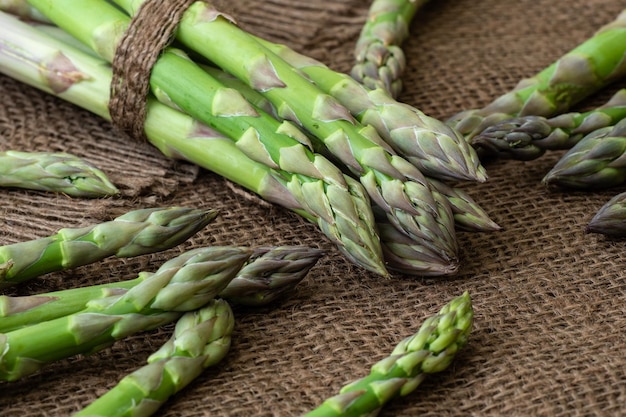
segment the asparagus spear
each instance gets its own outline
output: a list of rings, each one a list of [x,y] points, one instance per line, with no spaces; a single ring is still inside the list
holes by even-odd
[[[483,108],[463,111],[453,116],[446,122],[456,129],[475,145],[472,140],[475,136],[494,124],[513,117],[532,115],[550,117],[564,112],[583,99],[626,74],[626,67],[623,63],[623,57],[626,52],[626,9],[611,22],[598,29],[594,34],[530,78],[521,80],[513,89],[498,97]]]
[[[205,125],[180,112],[159,103],[149,96],[145,124],[146,138],[167,157],[187,160],[214,172],[257,194],[265,200],[290,209],[319,226],[324,233],[351,261],[381,275],[388,275],[383,263],[379,239],[374,229],[374,223],[369,200],[360,184],[347,176],[343,176],[343,183],[328,184],[314,178],[301,175],[288,176],[248,157],[228,138]],[[112,77],[111,69],[102,60],[48,36],[6,14],[0,14],[1,24],[8,29],[0,32],[0,70],[9,76],[62,98],[109,120],[110,116],[108,112],[109,88]],[[67,81],[67,87],[61,92],[51,88],[50,76],[52,72],[59,78]],[[332,164],[327,164],[319,169],[333,170]],[[163,129],[163,121],[167,121],[167,129]],[[55,65],[60,60],[64,66]]]
[[[626,236],[626,192],[622,192],[614,196],[599,209],[587,225],[586,232],[591,233],[596,233],[619,238]]]
[[[392,97],[397,97],[402,90],[402,81],[401,77],[406,67],[406,58],[401,46],[409,34],[409,26],[415,14],[429,0],[373,0],[368,11],[367,18],[359,35],[355,48],[355,63],[351,71],[351,76],[364,85],[372,89],[381,88],[389,92]]]
[[[177,38],[180,42],[240,79],[266,96],[279,110],[280,117],[300,123],[315,137],[319,140],[358,177],[374,202],[386,211],[396,225],[416,237],[430,240],[445,250],[453,253],[457,242],[450,242],[449,237],[454,235],[454,225],[445,223],[443,219],[437,216],[439,208],[423,175],[414,165],[394,153],[372,126],[364,126],[354,120],[347,109],[339,104],[335,99],[318,89],[290,65],[257,42],[254,37],[236,26],[223,14],[204,2],[195,2],[185,13],[177,31]],[[144,1],[120,1],[115,2],[133,15]],[[63,19],[55,19],[47,8],[46,15],[60,25]],[[32,5],[44,0],[30,0]],[[224,52],[238,50],[235,55]]]
[[[39,239],[0,246],[0,287],[13,285],[52,272],[89,264],[111,256],[130,257],[162,251],[173,247],[183,242],[203,228],[217,216],[216,210],[202,210],[178,207],[169,208],[150,208],[131,211],[110,221],[80,228],[63,228],[53,235]]]
[[[466,292],[444,306],[439,313],[427,318],[417,333],[401,341],[388,357],[375,364],[371,369],[370,374],[343,387],[339,394],[326,400],[317,408],[304,415],[306,417],[321,417],[376,416],[383,406],[395,397],[408,395],[418,387],[428,374],[440,372],[448,367],[459,350],[466,345],[473,321],[473,310],[468,292]]]
[[[557,150],[570,149],[586,135],[597,129],[614,125],[626,116],[626,89],[620,89],[608,102],[592,110],[585,112],[568,112],[550,118],[539,116],[524,116],[502,121],[489,127],[472,139],[485,155],[490,155],[520,160],[530,160],[538,158],[548,150]]]
[[[561,158],[542,180],[544,184],[570,188],[589,189],[606,188],[622,184],[626,179],[626,134],[626,118],[615,125],[599,129],[587,135],[566,153]]]
[[[460,134],[438,119],[428,116],[418,109],[405,103],[398,102],[382,89],[371,90],[360,84],[348,75],[334,71],[319,61],[298,53],[284,45],[275,44],[256,37],[256,39],[291,65],[303,72],[322,90],[336,99],[352,113],[362,124],[374,126],[387,143],[391,145],[397,153],[403,156],[428,176],[442,180],[486,182],[487,174],[475,151]]]
[[[12,150],[0,152],[0,186],[22,188],[36,190],[58,192],[76,197],[93,198],[109,196],[118,194],[119,190],[113,185],[102,171],[90,163],[79,157],[68,153],[54,152],[23,152]]]
[[[107,392],[83,409],[72,416],[77,417],[120,417],[124,416],[145,417],[153,415],[164,402],[189,384],[207,368],[217,364],[225,357],[229,350],[234,323],[234,318],[228,303],[223,300],[213,300],[199,310],[186,313],[177,321],[172,337],[158,350],[147,358],[147,364],[126,376]]]
[[[152,275],[121,295],[92,301],[80,312],[14,330],[0,335],[0,351],[4,352],[0,359],[0,380],[13,381],[36,372],[50,362],[82,353],[87,354],[103,349],[117,340],[138,332],[155,328],[178,319],[183,313],[201,308],[213,299],[234,277],[252,253],[251,249],[239,247],[210,247],[191,250],[166,262]]]
[[[239,272],[218,295],[231,303],[249,306],[260,306],[272,303],[290,291],[302,280],[323,254],[320,250],[303,246],[280,246],[267,248],[256,248]],[[151,276],[150,272],[142,271],[135,279],[26,296],[12,296],[0,295],[0,333],[4,333],[23,327],[69,315],[81,311],[93,300],[122,295]]]

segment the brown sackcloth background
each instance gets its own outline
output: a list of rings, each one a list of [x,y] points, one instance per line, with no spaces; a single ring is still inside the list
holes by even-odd
[[[111,259],[69,272],[51,274],[17,289],[12,294],[26,294],[135,277],[139,270],[156,270],[160,263],[187,248],[203,245],[259,245],[304,244],[329,250],[291,297],[269,309],[235,309],[237,323],[230,355],[169,401],[158,416],[296,416],[311,410],[347,382],[367,374],[371,366],[449,300],[467,290],[472,294],[476,315],[470,342],[447,371],[430,377],[417,391],[386,406],[380,416],[605,416],[626,414],[626,290],[625,277],[626,243],[584,233],[584,226],[601,206],[622,188],[595,192],[556,192],[545,189],[539,182],[561,155],[555,152],[531,162],[499,161],[488,165],[489,182],[463,185],[504,229],[496,234],[459,233],[463,266],[456,277],[427,279],[398,275],[386,281],[347,262],[316,228],[285,209],[265,204],[221,178],[184,162],[168,161],[147,143],[128,141],[94,115],[0,75],[0,148],[5,149],[66,151],[82,156],[99,166],[123,192],[120,198],[85,200],[22,190],[0,190],[0,245],[46,236],[63,227],[76,227],[110,219],[129,210],[153,206],[179,205],[220,209],[220,218],[184,245],[162,253],[130,259]],[[416,15],[406,47],[409,67],[401,100],[443,119],[462,109],[479,107],[552,62],[616,16],[624,5],[614,0],[559,1],[543,0],[443,0],[430,2]],[[142,365],[148,355],[169,337],[171,327],[133,337],[92,356],[76,357],[53,364],[37,374],[18,382],[0,384],[0,416],[67,416],[90,403],[129,372]],[[229,0],[225,6],[245,29],[273,41],[283,42],[344,72],[351,68],[353,48],[370,2],[318,0]],[[582,104],[580,108],[603,102],[618,86],[614,86]]]

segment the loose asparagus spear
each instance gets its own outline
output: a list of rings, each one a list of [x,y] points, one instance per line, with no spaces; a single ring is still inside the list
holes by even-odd
[[[570,188],[587,189],[607,188],[621,184],[626,180],[626,118],[612,126],[599,129],[587,135],[566,153],[561,158],[542,180],[544,184]]]
[[[77,156],[68,153],[54,152],[23,152],[12,150],[0,152],[0,186],[22,188],[33,190],[60,192],[74,197],[95,198],[118,194],[119,190],[114,186],[103,172],[92,164]]]
[[[10,286],[51,272],[64,270],[92,263],[111,256],[130,257],[162,251],[173,247],[183,242],[203,228],[217,216],[217,210],[204,210],[176,207],[170,208],[150,208],[131,211],[110,221],[80,228],[63,228],[53,235],[39,239],[0,246],[0,287]]]
[[[322,251],[304,246],[280,246],[268,248],[256,248],[251,256],[237,274],[218,295],[231,303],[249,306],[258,306],[267,305],[282,297],[299,283],[322,256]],[[10,296],[0,295],[0,333],[5,333],[16,329],[76,313],[86,308],[88,303],[98,299],[121,295],[151,276],[151,272],[143,271],[135,279],[26,296]]]
[[[515,88],[497,98],[483,108],[463,111],[449,118],[447,123],[456,129],[470,141],[478,134],[494,124],[514,117],[532,115],[550,117],[564,112],[583,99],[626,74],[626,67],[623,63],[623,57],[626,52],[626,9],[611,22],[603,26],[587,39],[530,78],[521,80]]]
[[[177,38],[180,42],[262,93],[278,108],[281,117],[299,123],[321,142],[359,178],[373,201],[386,211],[396,225],[418,238],[429,239],[446,251],[453,253],[457,245],[448,238],[454,235],[454,224],[447,224],[438,215],[440,202],[435,201],[423,175],[414,165],[394,153],[373,127],[361,125],[351,116],[350,112],[333,98],[317,88],[290,65],[256,41],[253,36],[240,29],[222,13],[206,2],[196,2],[185,13],[177,31]],[[143,1],[119,1],[115,2],[133,15]],[[63,19],[55,19],[48,7],[45,14],[60,26]],[[42,0],[30,0],[30,4],[49,3]],[[238,50],[235,55],[224,52]],[[70,32],[72,27],[63,27]]]
[[[408,395],[418,387],[428,374],[440,372],[448,367],[459,350],[466,345],[473,321],[473,310],[469,294],[465,292],[462,296],[455,298],[442,308],[439,313],[427,319],[416,334],[400,342],[388,357],[375,364],[371,369],[370,374],[343,387],[339,394],[326,400],[317,408],[304,415],[306,417],[336,417],[376,416],[381,408],[395,397]]]
[[[154,98],[148,97],[145,125],[146,138],[165,155],[172,158],[185,159],[222,176],[257,194],[265,200],[290,209],[319,226],[324,233],[350,260],[367,269],[382,275],[387,275],[368,197],[360,184],[347,176],[343,177],[343,183],[327,184],[314,178],[297,175],[285,178],[284,174],[249,158],[231,140],[207,126],[182,113],[157,102]],[[9,76],[62,98],[109,120],[110,116],[108,112],[109,88],[112,77],[111,69],[102,60],[48,36],[2,12],[0,19],[5,31],[0,31],[0,70]],[[67,87],[62,92],[51,88],[50,74],[67,81]],[[330,164],[319,168],[334,169]],[[163,121],[167,121],[167,129],[163,129]],[[64,65],[55,65],[60,60]]]
[[[605,104],[587,112],[568,112],[550,118],[539,116],[525,116],[503,121],[489,127],[472,139],[484,154],[519,160],[530,160],[538,158],[548,150],[557,150],[570,149],[586,135],[598,129],[614,125],[626,116],[626,89],[620,89]]]
[[[353,116],[363,124],[374,126],[384,139],[397,152],[421,170],[425,175],[442,180],[486,182],[487,174],[475,151],[460,134],[438,119],[428,116],[418,109],[405,103],[398,102],[382,89],[371,90],[360,84],[349,76],[332,70],[324,64],[307,56],[300,54],[286,46],[273,43],[256,37],[256,39],[287,62],[301,71],[326,93],[331,95],[350,111]]]
[[[587,225],[586,232],[591,233],[596,233],[619,238],[626,236],[626,192],[622,192],[614,196],[599,209]]]
[[[198,309],[210,302],[234,277],[253,252],[249,249],[240,247],[210,247],[191,250],[166,262],[152,275],[121,295],[92,301],[80,312],[14,330],[0,335],[0,351],[4,352],[0,359],[0,380],[13,381],[36,372],[48,363],[81,353],[87,354],[103,349],[115,341],[141,331],[149,330],[176,320],[185,312]]]
[[[110,390],[83,409],[72,416],[77,417],[120,417],[125,416],[146,417],[154,414],[165,401],[188,385],[206,369],[219,363],[226,355],[230,347],[231,336],[235,322],[232,311],[225,300],[213,300],[199,310],[186,313],[177,321],[172,337],[158,350],[147,358],[147,364],[131,373],[122,379]]]
[[[392,97],[397,97],[402,90],[402,75],[406,67],[406,58],[401,46],[409,34],[409,26],[416,13],[429,0],[373,0],[370,6],[366,20],[360,33],[355,48],[355,63],[351,71],[351,76],[364,85],[371,89],[381,88],[389,92]]]

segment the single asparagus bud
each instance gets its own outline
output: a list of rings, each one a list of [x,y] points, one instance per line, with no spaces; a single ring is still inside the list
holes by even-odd
[[[383,88],[393,97],[397,97],[402,90],[402,76],[406,67],[406,58],[401,46],[404,41],[409,35],[409,26],[415,14],[428,0],[373,0],[370,6],[366,20],[361,31],[355,47],[355,63],[351,71],[351,76],[370,89]]]
[[[566,153],[561,158],[542,180],[543,184],[569,188],[588,189],[606,188],[622,184],[626,179],[626,131],[626,118],[612,127],[605,127],[591,133],[586,136]]]
[[[217,211],[193,209],[180,207],[150,208],[131,211],[110,221],[80,228],[63,228],[53,235],[39,239],[0,246],[0,287],[13,285],[51,272],[64,270],[96,262],[110,256],[123,257],[130,257],[162,251],[173,247],[183,242],[203,228],[217,216]]]
[[[284,296],[303,280],[309,271],[317,262],[324,253],[320,250],[303,246],[279,246],[266,248],[257,248],[238,273],[218,295],[230,302],[248,306],[258,306],[267,305]],[[13,330],[76,313],[86,308],[89,303],[99,299],[122,295],[154,274],[142,270],[135,279],[25,296],[12,296],[0,295],[0,333],[5,333]]]
[[[267,305],[282,297],[300,283],[325,252],[304,246],[279,246],[275,247],[257,249],[248,262],[237,275],[219,295],[232,303],[248,306],[258,306]]]
[[[602,234],[607,236],[621,238],[626,236],[626,192],[622,192],[613,197],[598,210],[586,227],[586,232]]]
[[[396,225],[413,234],[443,241],[454,234],[454,225],[445,223],[443,218],[437,217],[439,210],[423,175],[414,165],[394,153],[371,126],[364,126],[357,122],[346,109],[333,98],[316,87],[290,65],[263,46],[250,35],[236,26],[223,14],[205,2],[196,2],[185,13],[177,31],[177,39],[183,44],[245,82],[268,98],[279,110],[280,117],[300,124],[325,145],[333,155],[357,176],[374,202],[385,209]],[[142,2],[121,1],[115,2],[131,15]],[[235,49],[239,52],[226,59],[224,52]],[[457,243],[445,241],[445,250],[451,249]],[[53,21],[52,13],[47,14]]]
[[[319,61],[298,53],[284,45],[275,44],[256,37],[256,39],[287,62],[301,71],[326,93],[332,96],[348,109],[355,118],[365,125],[372,125],[393,149],[417,167],[424,174],[441,180],[486,182],[487,174],[475,151],[460,134],[438,119],[428,116],[418,109],[405,103],[400,103],[394,99],[383,89],[368,89],[346,74],[334,71]]]
[[[397,396],[406,396],[417,388],[428,374],[440,372],[448,367],[459,350],[466,345],[473,321],[473,310],[468,292],[451,301],[441,309],[439,313],[427,319],[416,334],[405,339],[396,346],[391,355],[372,366],[370,374],[343,387],[339,394],[326,400],[317,408],[304,415],[306,417],[336,417],[377,415],[381,408]]]
[[[626,89],[621,89],[611,97],[609,101],[602,106],[586,112],[569,112],[549,118],[540,116],[529,116],[519,117],[497,123],[489,127],[472,139],[476,147],[483,155],[521,160],[533,160],[544,154],[546,150],[557,150],[570,149],[586,135],[601,128],[615,125],[619,121],[626,117]]]
[[[431,187],[445,197],[451,206],[454,219],[455,227],[459,230],[478,232],[488,232],[500,230],[500,226],[492,220],[484,209],[464,190],[458,187],[454,187],[449,185],[444,182],[429,178]]]
[[[611,22],[599,29],[590,37],[537,73],[533,77],[521,80],[515,88],[497,98],[483,108],[463,111],[449,118],[447,123],[461,133],[471,142],[476,135],[498,122],[520,116],[527,116],[531,115],[549,117],[566,112],[575,104],[626,74],[626,66],[622,65],[623,57],[626,52],[626,9]]]
[[[252,254],[251,249],[236,247],[210,247],[191,250],[166,262],[155,273],[121,295],[92,301],[80,312],[14,330],[0,335],[0,348],[3,354],[0,358],[0,380],[13,381],[36,372],[48,363],[81,353],[88,354],[103,349],[115,341],[138,332],[152,329],[178,319],[182,313],[200,308],[208,303],[224,289]]]
[[[415,238],[404,233],[392,224],[380,209],[375,209],[376,222],[381,238],[382,247],[388,269],[395,272],[416,276],[436,276],[453,275],[458,271],[459,265],[458,258],[430,244],[427,240]]]
[[[187,160],[226,178],[257,194],[265,200],[290,209],[317,225],[348,259],[365,268],[381,275],[388,275],[383,262],[379,239],[375,230],[369,199],[362,186],[344,175],[329,183],[306,175],[287,175],[286,171],[279,171],[248,157],[231,139],[186,115],[148,97],[145,130],[148,141],[168,157]],[[6,14],[0,14],[1,24],[8,30],[0,32],[0,70],[14,78],[78,105],[108,120],[109,89],[112,77],[111,69],[102,60],[48,36]],[[329,176],[338,169],[319,157],[314,171]],[[163,129],[163,121],[167,121],[167,129]],[[62,84],[63,89],[53,87]]]
[[[94,198],[109,196],[118,194],[119,190],[115,187],[101,170],[83,159],[69,153],[35,152],[23,152],[11,150],[0,152],[0,186],[21,188],[33,190],[47,191],[63,193],[73,197]]]
[[[212,300],[207,305],[196,311],[185,313],[177,322],[172,337],[157,351],[147,359],[148,364],[131,373],[122,379],[110,390],[83,409],[72,416],[77,417],[120,417],[124,416],[147,417],[152,415],[172,396],[188,385],[206,369],[219,363],[226,355],[230,347],[231,337],[235,322],[233,314],[227,302],[222,300]]]

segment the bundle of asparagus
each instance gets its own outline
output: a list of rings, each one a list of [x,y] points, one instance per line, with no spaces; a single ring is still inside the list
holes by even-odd
[[[498,97],[483,108],[463,111],[452,116],[447,122],[450,126],[454,127],[462,134],[486,157],[501,156],[524,159],[533,159],[543,152],[529,145],[533,141],[517,140],[517,135],[511,135],[508,140],[496,141],[491,134],[491,140],[481,140],[480,133],[497,123],[510,123],[507,127],[515,129],[524,123],[507,121],[516,117],[533,116],[551,117],[566,112],[573,106],[626,74],[626,67],[623,63],[623,58],[626,51],[626,9],[611,22],[603,26],[587,39],[530,78],[521,80],[513,89]],[[548,132],[539,123],[540,136]],[[527,127],[536,128],[531,119]],[[500,133],[495,139],[506,137]],[[522,135],[522,139],[527,139],[529,135]]]
[[[155,98],[188,114],[169,108],[148,97],[144,132],[149,141],[168,156],[190,160],[243,186],[269,201],[280,204],[314,222],[354,262],[381,275],[387,275],[387,269],[422,275],[440,275],[456,271],[458,265],[455,220],[464,218],[458,209],[464,205],[475,208],[467,225],[478,223],[477,230],[492,230],[497,227],[477,204],[463,193],[444,193],[437,189],[415,164],[399,155],[379,134],[380,125],[391,125],[391,136],[399,138],[423,138],[421,148],[427,156],[429,149],[437,150],[424,166],[442,166],[457,173],[442,175],[443,179],[457,178],[485,180],[484,171],[473,151],[453,130],[416,110],[405,106],[403,111],[419,122],[413,125],[389,124],[391,110],[402,107],[383,92],[372,91],[364,104],[350,110],[310,81],[263,42],[241,30],[222,14],[205,3],[195,3],[183,16],[176,37],[182,44],[229,72],[271,104],[273,114],[248,100],[245,92],[228,87],[177,50],[167,49],[153,67],[150,82]],[[108,92],[111,82],[111,71],[96,58],[45,35],[33,34],[34,29],[3,16],[3,24],[14,27],[2,42],[9,48],[28,42],[29,48],[19,48],[20,59],[0,58],[3,73],[57,95],[108,119]],[[28,2],[54,23],[110,62],[121,32],[129,25],[130,17],[103,1],[92,0],[79,5],[33,0]],[[65,90],[56,93],[47,81],[20,65],[25,60],[42,64],[42,56],[59,56],[59,50],[71,71],[89,75],[83,79],[65,77]],[[391,240],[386,242],[378,233],[380,222],[391,225],[398,233],[386,234]],[[144,2],[120,2],[120,6],[131,14]],[[180,70],[190,75],[195,84],[180,82]],[[397,237],[415,249],[411,251],[399,250]],[[237,47],[237,57],[226,58],[222,51]],[[158,126],[163,119],[170,121],[168,131],[163,132]],[[378,221],[374,219],[373,209],[384,212],[384,218]],[[465,200],[453,209],[450,198]],[[344,169],[351,171],[360,183],[343,173]],[[430,169],[429,174],[433,175],[446,169]],[[378,125],[374,125],[375,114],[381,114]],[[317,151],[333,157],[333,163]],[[341,75],[327,71],[328,77]]]
[[[0,187],[11,187],[62,193],[73,197],[94,198],[116,195],[119,191],[101,170],[81,158],[67,153],[53,152],[23,152],[12,150],[0,152]]]

